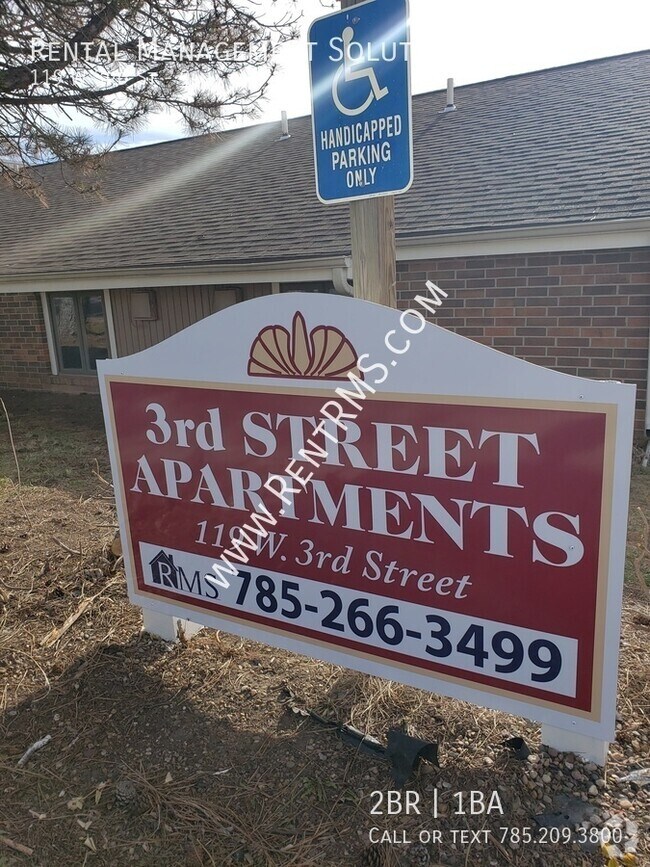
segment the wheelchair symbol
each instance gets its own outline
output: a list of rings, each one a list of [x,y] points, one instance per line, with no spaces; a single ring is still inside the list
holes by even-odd
[[[370,67],[359,69],[354,68],[356,61],[351,61],[349,49],[354,37],[354,31],[352,27],[346,27],[343,31],[342,35],[344,55],[344,63],[337,71],[332,84],[332,98],[338,110],[343,114],[349,116],[356,116],[366,111],[375,99],[379,100],[386,96],[390,90],[386,87],[380,88],[374,69]],[[338,91],[342,76],[346,82],[358,80],[365,78],[369,79],[371,90],[364,102],[356,108],[349,108],[341,102]]]

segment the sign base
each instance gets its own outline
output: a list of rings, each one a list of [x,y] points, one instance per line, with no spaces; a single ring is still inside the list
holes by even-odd
[[[562,752],[572,752],[586,760],[601,766],[605,766],[609,747],[609,742],[575,732],[558,728],[550,725],[543,724],[541,730],[541,740],[542,744]]]
[[[179,631],[181,631],[187,639],[194,637],[204,627],[191,621],[168,615],[150,609],[142,608],[143,622],[142,631],[158,637],[168,642],[179,642]]]

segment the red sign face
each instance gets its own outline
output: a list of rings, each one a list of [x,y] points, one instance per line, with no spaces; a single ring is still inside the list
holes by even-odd
[[[175,602],[199,610],[369,659],[401,666],[425,676],[460,683],[591,718],[598,707],[602,645],[597,626],[605,603],[606,551],[601,550],[602,503],[610,483],[607,459],[608,418],[605,409],[561,403],[477,401],[402,395],[368,398],[355,421],[313,436],[327,392],[284,389],[250,391],[234,386],[202,387],[108,379],[123,498],[138,592]],[[238,536],[261,500],[277,522],[263,524],[269,534],[256,536],[255,550],[242,548],[227,589],[208,580],[213,565]],[[287,478],[295,490],[286,503],[264,485],[272,474],[286,477],[286,467],[312,439],[323,450],[316,464],[302,461],[313,477],[304,487]]]

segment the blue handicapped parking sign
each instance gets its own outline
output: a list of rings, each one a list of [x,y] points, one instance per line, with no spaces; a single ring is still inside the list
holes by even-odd
[[[316,20],[310,27],[309,35],[312,112],[317,192],[319,199],[326,204],[405,192],[411,185],[413,176],[408,9],[408,0],[367,0],[362,3]]]

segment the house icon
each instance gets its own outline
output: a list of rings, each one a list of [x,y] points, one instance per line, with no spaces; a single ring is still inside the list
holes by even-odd
[[[172,557],[161,550],[149,563],[153,580],[154,583],[178,589],[178,570],[173,561]]]

